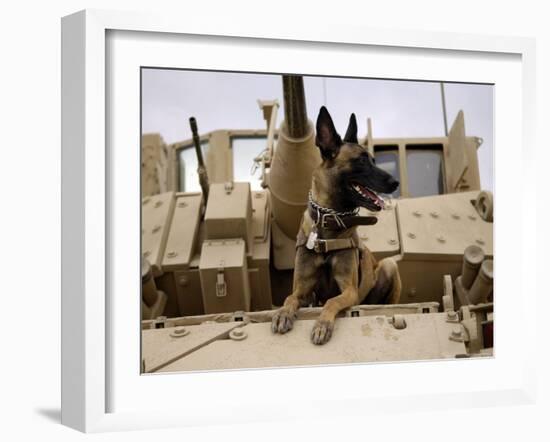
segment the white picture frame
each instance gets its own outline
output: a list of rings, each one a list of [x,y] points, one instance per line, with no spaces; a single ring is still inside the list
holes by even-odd
[[[454,392],[429,390],[422,394],[413,389],[404,393],[404,384],[398,382],[372,394],[361,388],[351,396],[344,390],[337,390],[326,398],[315,395],[315,378],[333,379],[344,370],[351,383],[364,366],[309,368],[205,374],[197,373],[182,375],[197,386],[185,394],[197,397],[197,406],[177,408],[150,403],[151,389],[176,387],[180,376],[147,376],[143,381],[143,406],[137,411],[114,406],[110,398],[115,387],[114,378],[122,382],[120,374],[113,374],[122,365],[113,361],[133,358],[130,354],[113,353],[111,338],[116,334],[116,310],[112,304],[114,250],[111,246],[117,231],[113,217],[113,171],[122,163],[111,155],[108,146],[115,136],[107,132],[106,121],[113,117],[108,108],[111,76],[105,74],[118,52],[109,51],[108,33],[139,33],[144,36],[197,37],[214,37],[246,41],[252,46],[263,43],[291,45],[303,44],[329,46],[336,52],[366,46],[382,51],[397,47],[404,51],[420,49],[429,51],[434,58],[451,53],[470,54],[482,63],[484,56],[499,54],[519,60],[521,72],[521,91],[510,91],[519,101],[521,118],[510,137],[521,145],[521,156],[534,158],[535,48],[533,39],[510,37],[495,38],[490,36],[405,31],[398,33],[365,27],[358,29],[335,25],[330,28],[279,23],[273,25],[251,22],[235,28],[230,24],[197,19],[183,22],[177,18],[150,14],[87,10],[62,18],[62,391],[62,424],[87,432],[208,424],[211,419],[229,423],[291,418],[305,412],[298,402],[282,409],[278,404],[257,406],[258,399],[244,398],[230,401],[237,411],[231,416],[200,403],[198,392],[206,385],[223,390],[229,380],[233,387],[221,394],[221,400],[249,384],[256,389],[263,387],[267,374],[275,386],[280,382],[300,383],[312,409],[304,413],[324,414],[323,405],[328,400],[339,400],[339,414],[353,414],[359,398],[377,397],[376,410],[391,412],[417,407],[431,409],[469,407],[473,398],[481,405],[516,404],[533,404],[535,399],[534,336],[536,325],[533,319],[513,333],[525,343],[509,381],[498,383],[498,378],[486,389],[465,383]],[[502,187],[511,196],[523,195],[521,209],[516,212],[521,221],[515,248],[523,264],[534,249],[536,190],[528,193]],[[522,265],[517,283],[521,294],[516,303],[524,310],[536,304],[534,279],[526,277],[527,267]],[[478,364],[458,367],[465,375],[474,377],[476,369],[490,370],[499,361],[507,361],[505,348],[491,361],[469,361]],[[422,377],[434,366],[423,364],[406,364],[406,369]],[[496,254],[496,278],[506,278],[506,259]],[[495,105],[496,118],[512,118],[517,112],[508,114],[500,108],[498,94]],[[502,316],[501,329],[506,331],[505,299],[496,312]],[[362,401],[361,414],[373,412],[374,407]],[[399,372],[399,364],[385,364],[384,371]],[[130,175],[129,186],[139,186],[134,170]],[[137,250],[138,244],[130,245],[122,253],[132,256],[131,249]],[[498,198],[495,194],[495,218],[499,220]],[[496,195],[505,181],[499,181],[497,168]],[[497,129],[496,145],[505,144]],[[134,371],[127,378],[139,376],[139,363]],[[130,264],[122,273],[131,273],[134,268]],[[305,379],[313,373],[313,379],[309,385]],[[497,331],[503,337],[513,334]],[[499,249],[497,230],[495,249]],[[368,370],[380,370],[380,364]],[[136,147],[140,134],[135,133]]]

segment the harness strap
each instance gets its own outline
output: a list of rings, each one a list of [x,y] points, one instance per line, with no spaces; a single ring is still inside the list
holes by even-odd
[[[318,224],[321,228],[329,230],[345,230],[355,226],[364,225],[372,225],[377,224],[378,218],[374,216],[351,216],[344,218],[331,214],[321,214],[319,221],[316,216],[310,212],[310,216],[312,216],[313,221]]]
[[[334,239],[316,239],[314,243],[314,249],[316,253],[327,253],[338,250],[350,249],[359,247],[358,245],[353,237],[348,238]]]

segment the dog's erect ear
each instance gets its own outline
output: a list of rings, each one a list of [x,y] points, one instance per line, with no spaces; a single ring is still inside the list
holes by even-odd
[[[357,133],[358,129],[357,128],[357,123],[356,118],[354,113],[352,113],[350,117],[350,118],[347,130],[343,140],[345,141],[343,142],[358,144]]]
[[[332,119],[326,108],[322,105],[317,119],[316,128],[316,144],[320,149],[323,159],[331,159],[335,158],[342,144],[342,141],[334,126]]]

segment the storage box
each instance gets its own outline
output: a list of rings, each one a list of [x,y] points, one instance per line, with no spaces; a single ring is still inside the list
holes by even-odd
[[[236,311],[250,311],[251,306],[250,293],[250,286],[244,240],[239,238],[237,239],[213,240],[205,240],[203,244],[199,266],[204,309],[206,314]]]
[[[252,208],[250,184],[248,182],[214,183],[210,185],[208,202],[204,219],[205,225],[206,239],[243,238],[246,243],[246,250],[250,251],[252,247],[253,236],[252,221]]]

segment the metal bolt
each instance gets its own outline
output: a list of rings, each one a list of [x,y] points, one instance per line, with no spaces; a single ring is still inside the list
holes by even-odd
[[[443,243],[447,242],[446,241],[446,239],[442,236],[441,235],[436,238],[438,242]]]
[[[142,201],[142,205],[145,205],[149,203],[150,202],[150,198],[148,197],[144,198]]]
[[[235,328],[237,329],[233,329],[229,334],[230,339],[238,341],[246,339],[247,335],[247,333],[241,328]]]
[[[412,239],[415,239],[416,237],[416,235],[414,233],[410,232],[407,236]]]
[[[414,210],[413,215],[418,218],[422,216],[421,212],[419,211],[415,211]]]
[[[436,218],[435,219],[439,217],[439,213],[434,211],[429,213],[432,218]]]
[[[178,208],[183,208],[187,207],[188,204],[186,202],[182,201],[178,203]]]
[[[179,327],[174,328],[170,333],[170,336],[175,338],[179,338],[187,335],[191,332],[184,327],[179,326]]]
[[[456,338],[460,338],[462,334],[462,331],[460,327],[454,327],[451,333],[452,337]]]
[[[143,252],[143,256],[146,257],[150,256],[151,252],[148,250],[147,250]]]
[[[484,245],[485,243],[485,241],[479,238],[477,240],[476,238],[476,243],[480,245]]]
[[[388,242],[388,244],[393,245],[397,244],[397,240],[395,239],[389,239]]]
[[[186,286],[188,283],[188,278],[184,276],[180,278],[178,282],[180,286]]]
[[[161,228],[161,226],[159,225],[155,225],[152,230],[152,233],[154,233],[158,232]]]
[[[453,219],[458,220],[460,219],[460,216],[458,214],[454,213],[451,215]]]
[[[393,316],[392,323],[394,327],[395,328],[399,330],[406,328],[406,322],[404,316],[399,314],[397,314]]]
[[[457,317],[457,313],[454,311],[448,311],[447,314],[448,319],[456,319]]]
[[[476,217],[472,215],[469,215],[468,218],[473,221],[477,220],[476,219]]]
[[[177,252],[171,251],[167,253],[167,257],[169,258],[173,258],[177,256]]]
[[[161,201],[156,201],[154,205],[155,208],[157,208],[161,206],[162,206],[163,202]]]

